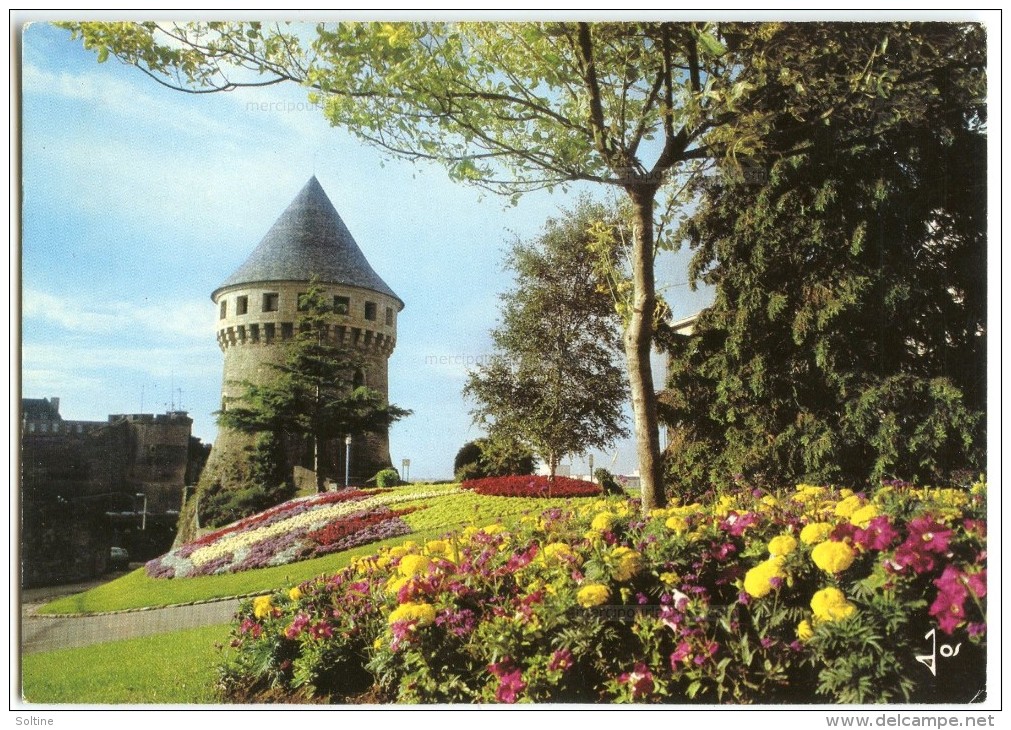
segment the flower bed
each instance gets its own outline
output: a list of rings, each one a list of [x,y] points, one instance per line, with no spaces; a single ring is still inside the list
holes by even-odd
[[[970,702],[985,686],[986,607],[985,486],[966,491],[883,487],[871,495],[806,485],[777,494],[740,491],[700,504],[673,506],[642,518],[634,502],[611,499],[526,517],[510,530],[499,524],[469,528],[422,545],[410,542],[358,561],[344,571],[242,605],[233,632],[234,658],[223,668],[223,696],[255,700],[257,691],[281,692],[290,702],[309,695],[343,702],[369,689],[372,702],[644,702],[649,703]]]
[[[552,481],[546,476],[530,476],[491,477],[464,481],[461,487],[486,496],[555,498],[599,496],[602,491],[599,486],[591,482],[558,476]]]
[[[392,510],[389,506],[400,502],[444,496],[452,493],[445,490],[375,493],[359,490],[345,490],[292,500],[203,536],[146,563],[147,575],[157,578],[188,577],[229,573],[290,563],[348,549],[352,547],[411,533],[413,529],[401,518],[413,510]]]

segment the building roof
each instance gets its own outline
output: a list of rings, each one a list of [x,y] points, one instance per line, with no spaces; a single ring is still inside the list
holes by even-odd
[[[373,270],[315,176],[313,176],[273,225],[249,257],[212,295],[213,300],[221,289],[241,284],[277,281],[308,281],[315,277],[322,283],[347,285],[375,291],[396,298],[403,309],[403,302]]]

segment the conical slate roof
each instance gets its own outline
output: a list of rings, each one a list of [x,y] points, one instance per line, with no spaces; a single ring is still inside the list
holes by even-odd
[[[382,293],[397,299],[402,310],[403,302],[373,270],[315,176],[312,176],[249,257],[212,295],[212,300],[221,289],[240,284],[276,281],[310,281],[315,275],[321,283],[349,285]]]

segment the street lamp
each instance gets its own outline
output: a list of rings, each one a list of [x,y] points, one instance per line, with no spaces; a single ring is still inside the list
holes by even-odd
[[[143,499],[142,524],[141,531],[146,530],[146,517],[147,499],[147,495],[142,493],[137,493],[135,496]]]
[[[345,469],[345,487],[349,486],[350,458],[350,448],[352,441],[351,435],[347,435],[345,439],[346,450]]]

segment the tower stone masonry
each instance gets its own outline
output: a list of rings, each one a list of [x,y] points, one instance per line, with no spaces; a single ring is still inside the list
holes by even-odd
[[[388,359],[395,348],[397,317],[405,304],[372,268],[314,175],[267,233],[246,261],[211,294],[217,310],[217,341],[224,355],[222,403],[244,394],[243,382],[262,383],[277,375],[272,365],[283,363],[287,347],[298,326],[298,302],[313,280],[336,311],[331,334],[361,366],[353,380],[379,392],[388,402]],[[217,480],[221,488],[242,479],[254,437],[221,427],[200,483]],[[351,482],[360,484],[390,463],[388,434],[352,435],[350,470]],[[345,473],[345,445],[342,440],[327,444],[321,469],[326,476],[342,484]],[[293,466],[298,464],[296,455],[289,452]]]

